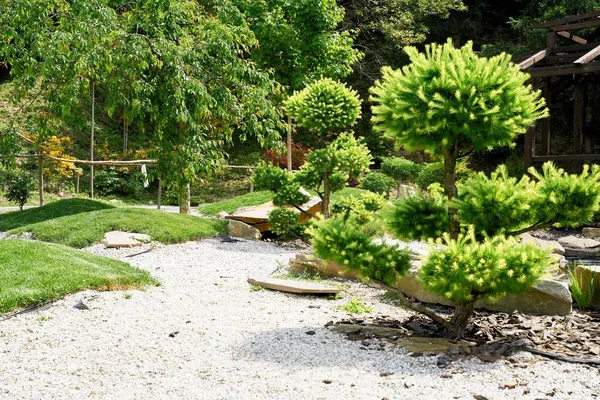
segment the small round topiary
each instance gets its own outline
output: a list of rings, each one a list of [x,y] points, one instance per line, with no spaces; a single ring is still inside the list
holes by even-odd
[[[390,191],[395,184],[394,180],[385,174],[374,172],[366,175],[361,183],[361,187],[372,192],[382,194],[386,197],[388,197]]]
[[[415,181],[423,168],[422,166],[402,157],[388,157],[383,159],[381,166],[382,173],[387,175],[399,182],[411,183]]]
[[[356,91],[350,89],[340,82],[325,78],[311,84],[301,91],[297,92],[288,99],[284,105],[286,111],[299,125],[317,133],[323,134],[353,126],[360,115],[360,106],[361,102]]]

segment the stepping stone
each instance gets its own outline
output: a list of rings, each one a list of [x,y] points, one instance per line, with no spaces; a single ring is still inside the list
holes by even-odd
[[[340,292],[339,289],[316,283],[300,281],[271,278],[265,277],[267,278],[248,278],[248,283],[270,289],[289,293],[308,294],[336,294]]]
[[[562,237],[558,240],[560,244],[566,247],[576,248],[580,249],[591,248],[595,248],[600,246],[600,241],[595,240],[587,238],[579,238],[571,235],[571,236]]]
[[[127,232],[115,231],[105,233],[104,241],[102,241],[106,248],[120,248],[124,247],[128,248],[133,247],[137,247],[142,245],[142,241],[146,242],[150,241],[150,236],[143,234]]]

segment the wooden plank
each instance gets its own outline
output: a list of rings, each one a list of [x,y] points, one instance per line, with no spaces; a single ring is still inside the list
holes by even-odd
[[[532,157],[532,161],[535,162],[558,161],[591,161],[600,160],[600,154],[579,154],[577,155],[562,155],[540,156],[536,156]]]
[[[526,70],[532,77],[549,77],[567,75],[573,75],[596,72],[600,71],[600,62],[593,62],[595,63],[581,64],[571,64],[564,66],[536,67]]]
[[[593,49],[588,52],[584,55],[575,61],[573,62],[576,64],[586,64],[594,59],[600,55],[600,45]]]
[[[561,31],[557,32],[557,36],[558,35],[565,38],[569,39],[580,44],[587,44],[587,40],[571,33],[569,32],[564,31]]]
[[[587,21],[578,23],[556,26],[548,28],[553,32],[560,31],[576,31],[581,29],[597,27],[600,26],[600,19],[596,17],[592,20]]]
[[[564,53],[580,52],[584,52],[594,48],[599,45],[600,45],[600,43],[594,42],[579,45],[557,46],[550,50],[552,54],[566,52]]]
[[[529,128],[525,134],[524,147],[524,163],[525,169],[529,168],[533,164],[533,160],[535,157],[535,151],[534,153],[535,145],[535,133],[534,128]]]
[[[547,37],[547,49],[550,49],[555,47],[556,45],[556,32],[548,32]]]
[[[574,107],[573,134],[574,154],[579,155],[583,153],[584,123],[584,110],[583,106],[584,100],[584,84],[582,80],[578,79],[575,85],[574,96]],[[580,161],[576,161],[576,166],[580,166]]]
[[[529,26],[528,25],[527,29],[537,29],[548,28],[560,25],[566,24],[583,20],[600,16],[600,10],[594,11],[578,15],[565,17],[563,18],[546,22]]]
[[[284,292],[302,294],[336,294],[340,292],[339,289],[312,282],[288,280],[265,277],[266,278],[248,278],[248,283],[270,289]]]
[[[546,155],[550,155],[550,149],[551,127],[551,116],[547,116],[542,122],[542,152]],[[551,107],[552,104],[551,99],[550,82],[550,78],[546,78],[546,84],[544,88],[543,94],[546,102],[547,107]]]
[[[530,67],[537,62],[541,60],[546,56],[547,52],[547,50],[542,50],[537,53],[523,61],[519,63],[519,65],[522,69],[526,69]]]

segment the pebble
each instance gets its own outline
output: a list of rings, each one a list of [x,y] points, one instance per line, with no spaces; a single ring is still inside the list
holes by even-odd
[[[102,246],[93,246],[86,251],[123,260],[148,271],[161,282],[161,286],[134,291],[128,299],[120,292],[81,291],[57,301],[50,308],[22,315],[0,322],[0,399],[200,399],[341,399],[408,398],[417,400],[438,399],[528,399],[545,398],[552,387],[553,399],[591,398],[600,391],[598,369],[536,358],[527,360],[531,368],[513,368],[502,360],[485,362],[473,357],[458,357],[448,360],[430,356],[414,357],[400,346],[392,344],[382,348],[373,344],[368,347],[322,327],[347,317],[338,307],[354,297],[373,308],[372,314],[403,318],[410,315],[407,311],[379,300],[384,291],[356,282],[349,283],[339,299],[320,298],[269,291],[251,291],[246,279],[250,276],[268,276],[293,257],[296,250],[262,242],[223,243],[214,239],[176,245],[145,245],[140,249],[106,249]],[[499,382],[528,382],[526,391],[499,388]],[[451,375],[438,367],[438,363],[462,372]],[[72,307],[79,301],[90,306],[85,313]],[[148,249],[152,251],[132,257],[126,256]]]

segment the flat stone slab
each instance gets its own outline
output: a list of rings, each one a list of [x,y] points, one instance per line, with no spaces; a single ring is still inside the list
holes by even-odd
[[[248,283],[270,289],[289,293],[308,294],[336,294],[340,292],[339,289],[316,283],[272,278],[264,277],[266,278],[248,278]]]
[[[581,232],[583,236],[590,237],[600,237],[600,228],[598,227],[584,227]]]
[[[116,231],[106,232],[102,242],[106,248],[117,248],[128,247],[126,248],[142,246],[143,242],[150,242],[150,235],[128,232]]]
[[[600,246],[600,241],[592,239],[586,238],[579,238],[575,236],[570,235],[570,236],[563,237],[558,240],[560,244],[565,247],[574,248],[578,248],[582,249],[587,248],[595,248]]]

